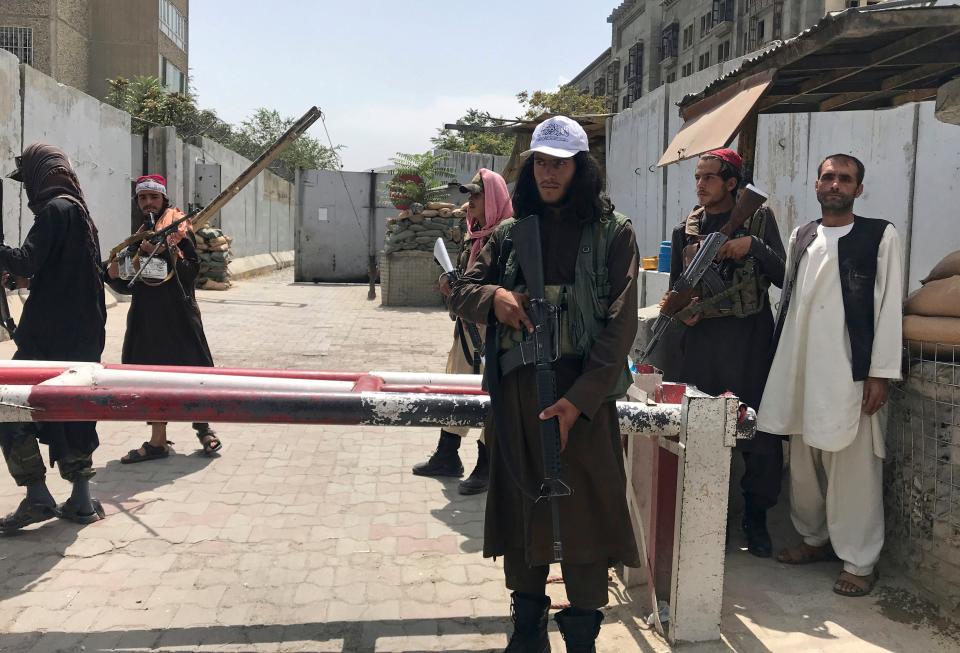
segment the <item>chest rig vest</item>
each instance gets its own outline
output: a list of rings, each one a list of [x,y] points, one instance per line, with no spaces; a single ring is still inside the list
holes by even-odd
[[[758,313],[766,307],[768,289],[771,283],[762,272],[758,261],[749,255],[737,261],[727,261],[723,264],[724,278],[727,283],[725,290],[712,295],[703,287],[698,289],[699,302],[679,312],[676,317],[684,320],[699,314],[703,318],[728,317],[745,317]],[[702,239],[701,228],[705,213],[704,207],[697,207],[687,216],[685,228],[685,246],[683,252],[683,263],[685,269],[698,249]],[[746,236],[756,236],[762,240],[768,215],[768,209],[762,206],[743,226],[732,234],[730,239]]]
[[[605,327],[609,318],[610,286],[606,262],[610,244],[618,228],[630,222],[620,213],[610,213],[601,220],[581,228],[573,285],[548,284],[545,288],[545,300],[559,308],[559,342],[557,346],[560,356],[585,358],[589,353],[595,340]],[[518,280],[520,270],[516,255],[511,246],[501,246],[501,251],[509,251],[505,261],[500,261],[500,285],[507,290],[525,292],[527,287]],[[500,355],[521,346],[523,340],[523,332],[501,324],[497,327]],[[633,382],[626,361],[617,383],[605,399],[612,400],[621,397]],[[499,226],[502,244],[508,240],[514,219],[508,219]],[[502,374],[506,374],[516,368],[502,365]]]

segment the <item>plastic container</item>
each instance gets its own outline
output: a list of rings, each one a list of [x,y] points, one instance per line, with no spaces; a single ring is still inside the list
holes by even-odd
[[[659,272],[670,272],[672,244],[671,241],[665,240],[661,242],[657,270]]]

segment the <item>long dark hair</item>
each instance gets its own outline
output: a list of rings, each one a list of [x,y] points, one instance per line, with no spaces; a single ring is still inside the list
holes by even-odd
[[[603,191],[603,181],[599,165],[589,152],[578,152],[573,158],[576,169],[564,202],[571,205],[582,224],[586,224],[601,220],[602,217],[612,212],[614,207],[609,198]],[[512,197],[515,217],[521,218],[531,214],[543,215],[546,207],[541,200],[534,175],[534,155],[531,153],[520,170]]]

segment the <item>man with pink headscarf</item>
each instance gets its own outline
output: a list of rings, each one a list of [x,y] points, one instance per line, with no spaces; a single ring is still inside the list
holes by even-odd
[[[501,221],[513,216],[513,209],[507,185],[502,175],[482,167],[469,183],[460,186],[460,192],[470,195],[467,205],[466,234],[457,262],[457,271],[462,272],[474,262],[490,235]],[[436,449],[428,460],[413,466],[414,475],[448,477],[461,477],[464,471],[458,452],[462,438],[471,430],[466,427],[447,427],[441,429],[440,438]],[[489,477],[489,465],[487,449],[482,430],[478,443],[478,457],[476,466],[469,476],[459,483],[459,494],[470,495],[486,491]],[[472,361],[468,360],[467,354],[473,355],[473,347],[468,338],[462,340],[464,329],[458,328],[454,330],[454,340],[448,355],[446,373],[473,373]],[[448,278],[446,273],[439,278],[439,289],[448,298],[451,291]]]

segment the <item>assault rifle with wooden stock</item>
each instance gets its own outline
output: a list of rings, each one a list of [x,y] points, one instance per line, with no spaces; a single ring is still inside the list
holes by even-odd
[[[651,336],[639,358],[639,362],[644,361],[652,352],[677,313],[685,309],[696,296],[701,286],[706,288],[711,296],[723,290],[725,283],[718,269],[715,259],[722,246],[727,242],[735,231],[744,225],[768,199],[768,195],[751,184],[747,184],[738,193],[735,205],[727,222],[719,231],[711,233],[703,239],[693,259],[676,281],[661,306],[660,312],[651,330]]]
[[[194,231],[201,228],[251,181],[272,163],[286,148],[309,128],[314,122],[322,117],[322,112],[318,107],[314,106],[295,122],[233,181],[224,188],[221,193],[206,206],[176,221],[163,230],[164,234],[150,230],[138,232],[127,238],[111,250],[107,263],[112,263],[121,252],[134,245],[139,245],[143,240],[148,240],[155,245],[154,251],[147,260],[142,262],[141,270],[154,256],[165,235],[172,233],[180,223],[189,220]]]

